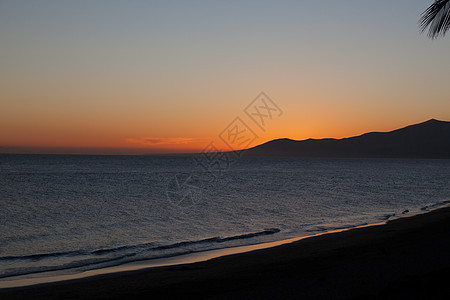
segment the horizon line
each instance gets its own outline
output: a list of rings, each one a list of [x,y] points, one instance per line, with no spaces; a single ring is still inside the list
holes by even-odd
[[[11,155],[17,154],[18,155],[99,155],[122,156],[190,156],[203,153],[204,149],[182,149],[168,148],[164,149],[148,148],[137,148],[115,147],[72,147],[50,146],[4,146],[0,145],[0,154]],[[356,137],[371,133],[385,133],[390,132],[411,126],[422,124],[429,122],[450,122],[433,118],[423,121],[387,131],[371,131],[356,135],[340,138],[324,137],[326,138],[310,138],[298,140],[285,137],[276,138],[265,141],[251,147],[245,149],[227,150],[218,149],[218,153],[237,151],[242,151],[273,141],[286,139],[294,141],[319,140],[326,139],[333,139],[337,140]]]

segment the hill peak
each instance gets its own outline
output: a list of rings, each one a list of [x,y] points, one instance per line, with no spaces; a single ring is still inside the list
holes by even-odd
[[[433,118],[424,122],[411,125],[398,129],[387,132],[371,132],[349,138],[337,139],[328,138],[324,139],[310,139],[298,141],[286,138],[276,139],[246,150],[244,156],[250,157],[254,156],[283,157],[381,157],[422,158],[450,158],[450,122],[437,120]]]

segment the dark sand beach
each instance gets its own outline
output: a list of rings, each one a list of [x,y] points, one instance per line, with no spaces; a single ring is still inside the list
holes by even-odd
[[[446,207],[424,214],[391,221],[386,224],[354,229],[305,239],[300,241],[271,248],[227,256],[197,263],[109,274],[75,280],[0,290],[0,299],[122,299],[127,298],[234,299],[419,299],[447,299],[450,295],[450,286],[448,282],[450,275],[450,208]]]

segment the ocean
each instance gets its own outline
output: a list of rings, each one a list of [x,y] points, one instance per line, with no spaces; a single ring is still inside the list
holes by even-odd
[[[176,156],[100,156],[78,155],[0,155],[0,281],[8,281],[19,275],[45,276],[50,271],[69,274],[122,265],[126,263],[178,256],[184,254],[274,241],[389,220],[431,210],[450,203],[450,160],[382,159],[334,159],[238,158],[213,170],[205,168],[199,158]]]

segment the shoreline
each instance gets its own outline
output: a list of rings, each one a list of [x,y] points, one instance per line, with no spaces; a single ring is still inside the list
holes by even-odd
[[[71,298],[110,298],[141,297],[149,295],[161,295],[182,296],[186,298],[268,298],[281,297],[285,298],[312,297],[343,299],[351,297],[385,295],[382,293],[410,293],[412,297],[417,294],[418,282],[435,283],[450,274],[450,207],[446,206],[426,213],[400,218],[381,224],[373,224],[310,236],[294,238],[298,240],[258,249],[252,249],[234,254],[227,254],[201,261],[181,264],[110,273],[77,279],[13,288],[0,289],[0,298],[5,299],[21,298],[46,299],[57,299],[69,294]],[[396,282],[405,288],[398,290]]]
[[[174,266],[195,263],[230,255],[243,253],[257,250],[270,248],[299,241],[307,238],[311,238],[323,235],[341,232],[355,229],[382,225],[395,220],[412,217],[428,213],[441,208],[450,207],[449,201],[443,201],[432,205],[423,207],[419,209],[413,210],[399,216],[394,215],[386,215],[389,217],[383,221],[379,220],[373,223],[368,223],[346,227],[339,228],[298,236],[284,238],[280,240],[259,243],[206,250],[197,251],[190,253],[158,258],[138,260],[116,265],[83,271],[73,271],[66,269],[26,274],[0,278],[0,290],[11,288],[18,288],[42,284],[50,284],[64,281],[88,278],[96,276],[154,268]]]
[[[213,259],[236,254],[240,254],[258,250],[267,249],[296,242],[304,239],[317,237],[318,236],[346,231],[360,228],[383,225],[389,220],[385,221],[326,231],[308,235],[290,238],[269,242],[238,246],[201,251],[185,254],[161,258],[140,260],[115,266],[90,270],[72,274],[55,275],[62,271],[52,271],[13,276],[5,279],[0,279],[0,289],[17,288],[25,287],[43,284],[49,284],[72,280],[81,279],[104,275],[126,272],[130,272],[155,268],[175,266],[203,262]],[[49,275],[41,277],[43,274]]]

